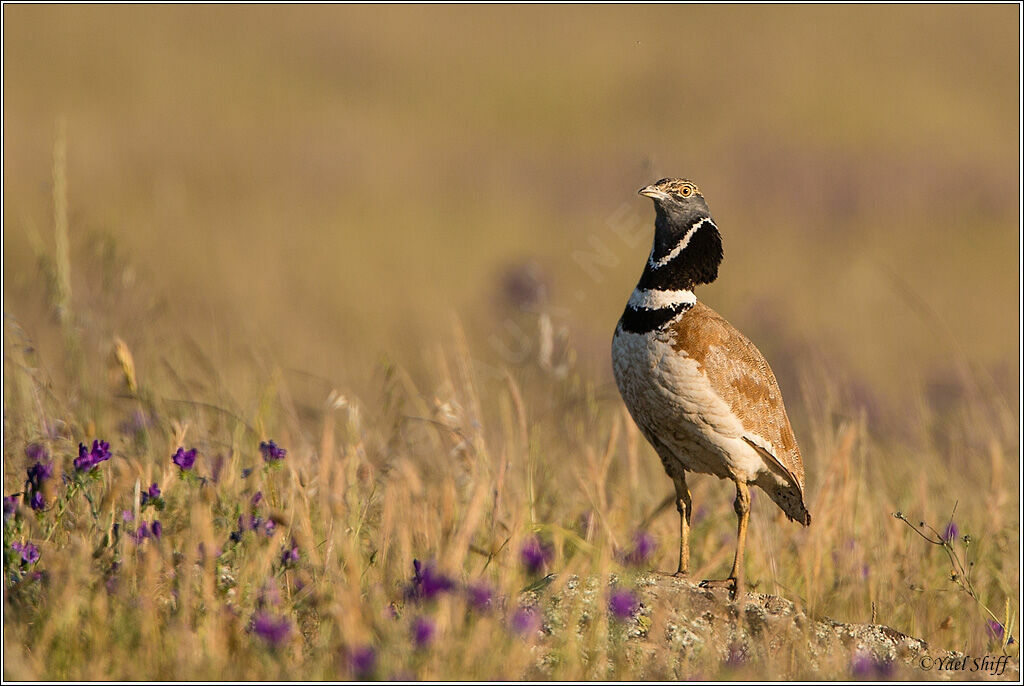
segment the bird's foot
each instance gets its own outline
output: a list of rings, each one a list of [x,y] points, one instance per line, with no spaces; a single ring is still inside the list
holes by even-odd
[[[735,599],[741,587],[741,584],[736,577],[729,577],[729,578],[718,580],[704,580],[698,585],[702,588],[725,588],[729,590],[731,599]]]
[[[674,577],[679,578],[688,578],[688,574],[687,570],[682,569],[677,571],[673,574]]]

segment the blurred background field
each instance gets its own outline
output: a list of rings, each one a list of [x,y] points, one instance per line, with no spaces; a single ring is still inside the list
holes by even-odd
[[[725,238],[721,279],[697,293],[760,346],[778,375],[806,462],[814,526],[802,532],[756,502],[747,574],[762,592],[777,593],[842,621],[880,621],[944,648],[996,653],[985,613],[950,581],[947,558],[890,516],[895,511],[944,526],[956,501],[958,528],[969,534],[978,596],[1001,616],[1019,604],[1019,6],[980,7],[52,7],[4,6],[4,494],[21,489],[27,444],[40,441],[66,471],[79,441],[110,439],[114,455],[97,487],[110,514],[132,507],[134,479],[159,480],[169,495],[162,548],[109,547],[92,557],[105,528],[77,501],[44,542],[57,514],[22,512],[27,540],[39,541],[53,596],[21,590],[5,607],[5,678],[166,678],[350,677],[352,646],[373,646],[379,675],[428,678],[693,676],[687,660],[638,661],[615,653],[614,633],[585,632],[578,647],[546,637],[563,658],[539,669],[530,643],[493,617],[469,627],[455,601],[432,609],[441,637],[428,653],[400,647],[411,613],[385,619],[416,559],[433,559],[463,582],[482,578],[507,595],[524,584],[518,550],[535,533],[553,545],[546,571],[599,574],[616,569],[615,555],[671,486],[657,459],[628,423],[611,377],[611,333],[648,253],[654,210],[635,190],[665,175],[697,181]],[[278,565],[273,552],[225,563],[235,580],[224,587],[220,563],[202,562],[190,602],[138,606],[139,588],[167,597],[166,568],[199,539],[217,547],[231,529],[216,509],[258,487],[235,475],[203,487],[177,480],[169,457],[180,444],[198,447],[204,475],[217,458],[231,469],[259,464],[258,443],[272,437],[290,450],[284,470],[260,476],[282,522],[274,546],[298,535],[305,556],[296,568]],[[719,575],[728,565],[734,532],[729,488],[702,478],[693,500],[706,514],[693,543],[697,577]],[[296,625],[286,649],[267,649],[242,630],[268,574],[285,586],[280,612]],[[677,527],[674,510],[653,520],[657,568],[669,570]],[[89,667],[62,640],[107,645],[120,630],[133,635]],[[99,581],[116,559],[138,586],[111,591]],[[62,267],[54,226],[66,206],[70,271]],[[130,353],[139,383],[125,388],[114,340]],[[748,668],[805,677],[789,663]],[[154,629],[138,618],[145,609],[168,614]],[[142,429],[118,429],[133,415],[150,418]],[[505,659],[490,653],[495,635],[507,642]],[[177,644],[198,646],[187,658],[174,653]],[[588,512],[601,524],[578,529]]]

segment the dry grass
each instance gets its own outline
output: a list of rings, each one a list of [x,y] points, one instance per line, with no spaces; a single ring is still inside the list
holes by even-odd
[[[671,484],[629,420],[613,386],[607,357],[611,331],[648,247],[650,212],[631,192],[660,174],[686,173],[702,185],[727,241],[721,281],[700,294],[755,340],[775,366],[806,458],[813,527],[801,530],[756,496],[746,572],[756,587],[840,620],[879,623],[970,654],[999,651],[978,604],[949,580],[950,561],[890,515],[897,510],[942,529],[955,503],[959,532],[971,534],[972,587],[998,616],[1019,605],[1019,426],[1015,248],[1018,213],[1013,8],[533,8],[303,8],[5,8],[4,494],[23,489],[26,445],[41,442],[67,474],[80,441],[109,439],[114,456],[88,486],[93,503],[50,480],[43,515],[24,508],[5,524],[4,678],[351,678],[353,651],[373,647],[378,678],[641,678],[737,675],[716,656],[632,655],[620,623],[601,614],[579,631],[525,636],[511,626],[521,589],[546,573],[632,577],[616,556]],[[694,575],[718,576],[729,566],[734,534],[729,487],[695,478]],[[495,602],[487,613],[470,608],[462,591],[420,604],[405,598],[415,559],[432,560],[459,584],[488,584]],[[139,523],[138,491],[156,480],[164,492],[163,537],[138,544],[116,523],[128,509]],[[772,664],[746,666],[752,675],[847,677],[848,656],[809,672],[797,649]],[[653,519],[657,569],[670,569],[677,526],[674,511]],[[277,647],[247,630],[261,603],[293,628]],[[278,522],[274,533],[229,538],[257,490],[265,494],[256,514]],[[544,572],[524,571],[520,547],[535,535],[553,547]],[[179,446],[198,448],[197,479],[182,478],[170,457]],[[265,469],[257,447],[270,437],[289,450],[282,466]],[[22,538],[40,546],[40,562],[22,568],[8,546]],[[415,650],[410,633],[418,617],[435,623],[435,640]],[[58,117],[67,123],[63,147],[52,145]],[[281,563],[294,538],[300,559]]]

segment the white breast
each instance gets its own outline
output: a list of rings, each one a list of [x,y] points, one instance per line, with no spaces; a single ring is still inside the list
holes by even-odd
[[[726,479],[731,473],[750,481],[767,468],[759,454],[742,437],[744,428],[729,406],[714,390],[697,362],[672,346],[670,335],[665,330],[643,334],[625,332],[618,328],[613,339],[612,352],[614,374],[619,390],[632,416],[647,438],[657,449],[663,460],[676,459],[689,471],[712,474]]]

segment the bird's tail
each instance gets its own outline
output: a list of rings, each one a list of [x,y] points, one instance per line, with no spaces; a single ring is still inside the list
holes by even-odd
[[[805,506],[802,489],[791,483],[780,484],[773,479],[770,484],[760,484],[770,497],[782,510],[790,520],[795,521],[805,526],[809,526],[811,522],[811,515]]]

